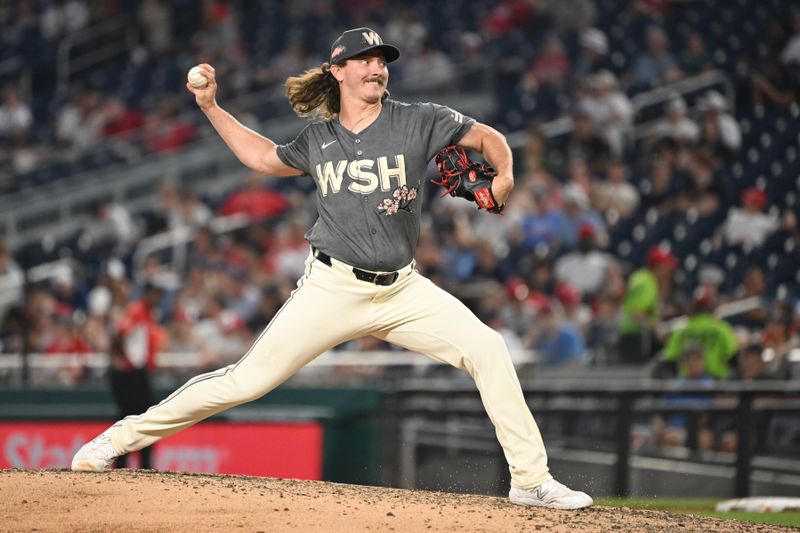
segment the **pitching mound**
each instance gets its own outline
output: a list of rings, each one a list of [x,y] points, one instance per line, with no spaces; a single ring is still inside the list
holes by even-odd
[[[598,507],[574,512],[518,507],[501,498],[403,490],[295,480],[121,470],[98,474],[57,471],[30,471],[2,470],[0,474],[0,522],[4,531],[152,531],[197,533],[202,531],[283,532],[427,532],[436,531],[459,532],[588,531],[637,531],[760,532],[785,531],[789,529],[675,515],[661,512]]]

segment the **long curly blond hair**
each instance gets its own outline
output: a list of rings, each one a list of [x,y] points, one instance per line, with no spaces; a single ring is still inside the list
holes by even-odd
[[[323,62],[320,67],[310,68],[300,75],[287,78],[285,85],[285,91],[292,109],[301,117],[312,117],[328,120],[340,112],[340,94],[339,83],[330,71],[331,65],[327,62]],[[385,100],[390,96],[386,90],[381,100]]]

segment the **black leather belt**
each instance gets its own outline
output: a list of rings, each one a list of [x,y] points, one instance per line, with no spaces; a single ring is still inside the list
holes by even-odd
[[[364,270],[354,267],[351,269],[357,279],[380,286],[389,286],[396,282],[399,277],[399,272],[394,272],[381,274]],[[318,250],[314,250],[314,257],[328,266],[332,266],[331,257],[323,252]]]

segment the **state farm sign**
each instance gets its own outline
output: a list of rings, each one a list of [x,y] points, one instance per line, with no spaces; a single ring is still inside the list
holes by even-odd
[[[204,422],[167,438],[155,444],[153,458],[155,468],[161,470],[249,475],[303,479],[322,479],[322,426],[315,422],[289,423],[238,423]],[[70,422],[0,422],[0,468],[53,468],[58,469],[69,468],[72,456],[86,442],[108,427],[110,423]],[[133,467],[137,464],[135,457],[128,464]]]

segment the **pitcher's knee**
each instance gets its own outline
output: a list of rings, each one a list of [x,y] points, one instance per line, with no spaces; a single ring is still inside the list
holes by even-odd
[[[502,336],[496,331],[487,326],[470,339],[465,339],[465,346],[466,358],[472,362],[473,366],[480,366],[484,364],[497,364],[498,360],[510,360],[508,349]]]
[[[264,395],[273,388],[265,381],[259,380],[252,376],[238,376],[232,375],[229,383],[232,403],[241,404],[256,400]]]

